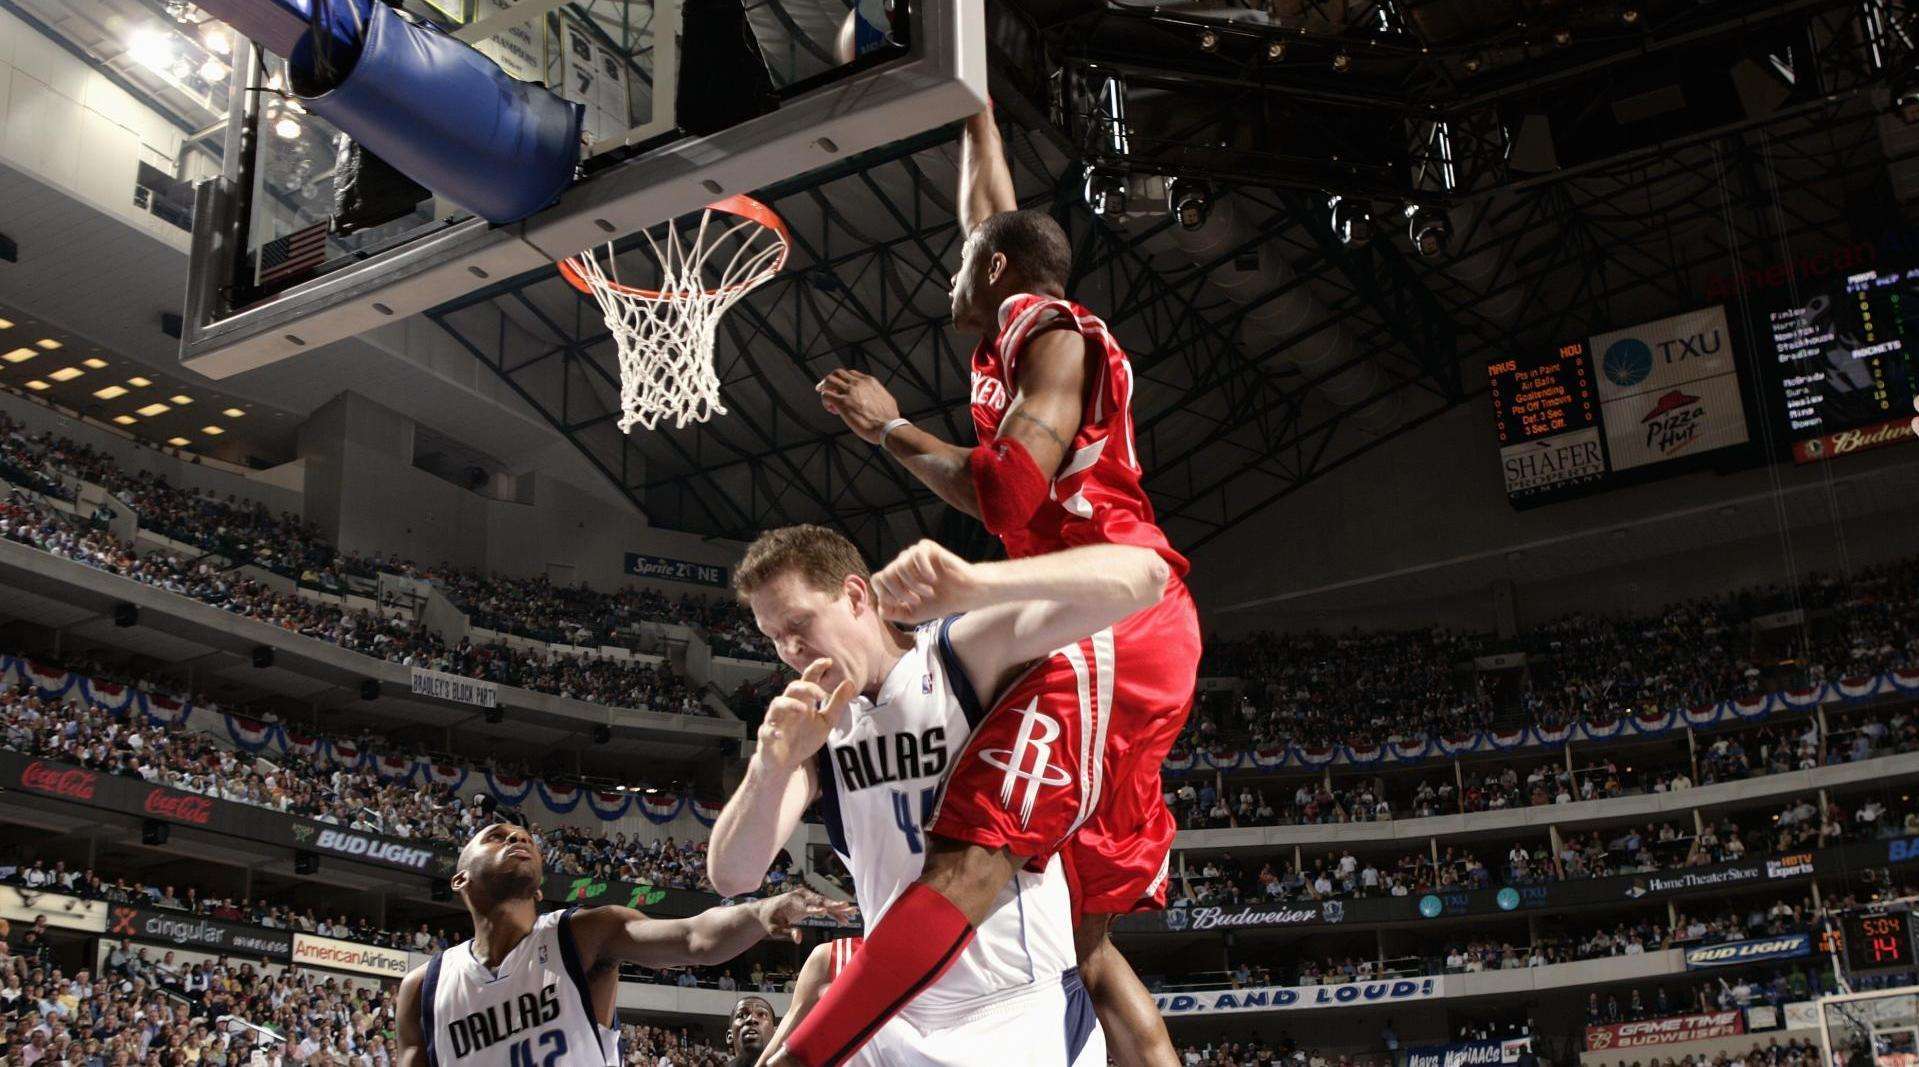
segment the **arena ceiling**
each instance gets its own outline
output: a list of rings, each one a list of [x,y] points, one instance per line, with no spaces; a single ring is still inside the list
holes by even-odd
[[[1811,0],[1757,6],[1728,0],[1633,4],[1503,0],[1179,5],[1004,0],[990,8],[994,88],[1022,203],[1055,213],[1078,251],[1072,295],[1106,317],[1136,360],[1136,417],[1149,489],[1176,544],[1195,549],[1311,481],[1480,395],[1487,360],[1725,299],[1724,278],[1899,229],[1919,140],[1889,109],[1911,63],[1912,16],[1903,3]],[[568,437],[636,505],[661,525],[739,539],[770,525],[807,521],[838,525],[875,553],[926,535],[985,552],[978,531],[819,408],[811,385],[833,367],[856,366],[889,383],[906,414],[951,440],[968,441],[966,340],[949,329],[946,292],[961,240],[953,217],[957,132],[947,128],[763,191],[795,232],[790,267],[725,319],[717,357],[728,413],[700,426],[619,434],[613,346],[594,307],[549,273],[514,279],[433,310],[428,317]],[[1087,141],[1087,118],[1048,86],[1122,64],[1141,85],[1136,123],[1224,151],[1178,157],[1187,174],[1213,180],[1214,206],[1206,226],[1189,232],[1158,211],[1103,221],[1085,208],[1082,159],[1110,148]],[[1267,144],[1212,135],[1230,115],[1277,101],[1301,145],[1321,144],[1301,114],[1326,105],[1389,115],[1413,136],[1403,194],[1352,170],[1353,189],[1374,203],[1379,234],[1366,246],[1343,245],[1327,221],[1327,172],[1278,159]],[[1442,211],[1454,229],[1449,253],[1429,260],[1410,250],[1398,208],[1410,199]],[[750,6],[763,43],[831,23],[766,0]],[[1721,83],[1701,84],[1694,69],[1702,48],[1728,56]],[[1290,64],[1246,59],[1283,34]],[[1108,157],[1104,162],[1139,174],[1170,160]],[[1219,88],[1198,104],[1178,86],[1194,79]],[[1323,60],[1338,49],[1356,60],[1342,73]]]

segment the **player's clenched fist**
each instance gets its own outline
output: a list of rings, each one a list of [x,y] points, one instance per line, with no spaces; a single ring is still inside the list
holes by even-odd
[[[799,678],[788,684],[782,693],[772,700],[757,735],[762,756],[781,768],[791,768],[812,757],[822,746],[857,691],[852,679],[843,679],[830,694],[819,683],[833,663],[827,657],[813,661]]]
[[[882,617],[898,622],[916,622],[977,608],[982,587],[977,567],[933,541],[923,540],[908,548],[874,576],[872,582]]]

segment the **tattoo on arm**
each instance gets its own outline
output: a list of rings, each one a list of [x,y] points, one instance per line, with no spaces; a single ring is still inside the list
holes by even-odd
[[[1065,439],[1048,423],[1037,417],[1020,410],[1014,410],[1008,416],[1008,421],[1022,421],[1030,423],[1036,427],[1060,447],[1063,453],[1069,450],[1070,446],[1069,441]]]

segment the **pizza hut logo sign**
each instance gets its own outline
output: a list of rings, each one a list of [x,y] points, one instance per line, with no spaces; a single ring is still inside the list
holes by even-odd
[[[93,772],[34,761],[22,772],[20,784],[22,789],[73,800],[90,801],[94,799],[99,776]]]
[[[1663,395],[1651,410],[1640,420],[1645,429],[1645,443],[1647,447],[1662,456],[1671,456],[1695,444],[1705,423],[1706,409],[1701,397],[1690,395],[1676,389]]]
[[[149,792],[142,807],[147,814],[175,821],[201,825],[209,824],[213,810],[211,799],[187,794],[174,794],[160,788],[153,788]]]

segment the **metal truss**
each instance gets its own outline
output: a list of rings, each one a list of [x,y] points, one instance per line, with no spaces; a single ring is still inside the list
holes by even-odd
[[[1443,262],[1417,259],[1383,233],[1365,248],[1347,248],[1332,234],[1314,197],[1259,187],[1224,188],[1251,226],[1247,240],[1200,263],[1170,247],[1168,220],[1110,226],[1083,209],[1075,148],[1032,102],[996,82],[1016,186],[1025,205],[1052,212],[1076,247],[1073,294],[1102,314],[1135,360],[1135,422],[1150,495],[1176,545],[1199,548],[1293,493],[1478,396],[1486,360],[1726,299],[1713,280],[1884,227],[1900,210],[1886,167],[1913,162],[1881,145],[1882,106],[1864,93],[1826,95],[1763,119],[1583,168],[1491,186],[1466,194],[1454,254]],[[509,281],[432,311],[428,317],[568,437],[626,497],[662,526],[734,538],[795,521],[834,524],[875,556],[930,536],[978,556],[992,549],[975,521],[953,513],[886,456],[861,443],[819,408],[810,386],[833,367],[852,366],[875,374],[898,396],[904,414],[949,440],[971,442],[967,353],[948,325],[947,284],[960,247],[952,200],[954,130],[939,130],[761,192],[795,229],[790,266],[727,317],[717,359],[729,413],[697,428],[618,434],[614,351],[595,307],[544,272]],[[1303,288],[1323,312],[1256,350],[1242,340],[1248,314]],[[1262,248],[1281,248],[1289,270],[1268,292],[1228,301],[1212,279]],[[1339,362],[1303,373],[1293,354],[1328,330],[1343,330],[1353,343]],[[1334,404],[1324,387],[1359,367],[1375,384],[1365,397]]]

